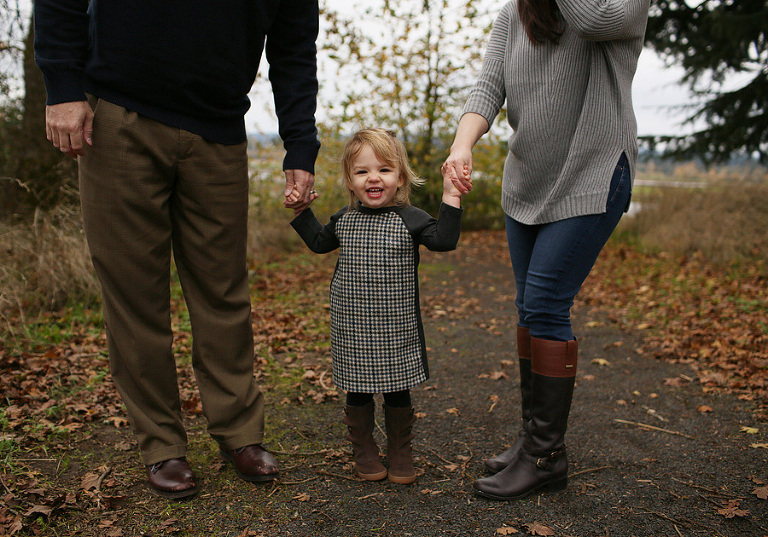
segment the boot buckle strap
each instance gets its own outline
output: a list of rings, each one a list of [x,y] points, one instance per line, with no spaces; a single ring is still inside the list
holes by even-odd
[[[536,467],[543,469],[548,469],[550,465],[552,459],[559,457],[564,451],[564,448],[559,450],[555,451],[546,456],[538,458],[536,462]]]

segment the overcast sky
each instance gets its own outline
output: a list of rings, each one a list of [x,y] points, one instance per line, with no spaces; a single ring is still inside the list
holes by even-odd
[[[690,101],[687,89],[680,86],[679,81],[682,75],[682,69],[676,67],[666,68],[660,58],[651,49],[645,49],[640,56],[637,73],[633,85],[634,107],[638,122],[638,134],[642,136],[656,134],[672,134],[681,132],[680,122],[683,118],[682,112],[674,108]],[[277,124],[271,104],[271,96],[265,100],[265,91],[262,87],[252,99],[252,106],[246,117],[246,125],[249,132],[273,133],[277,131]],[[317,116],[322,117],[322,103]],[[267,65],[263,65],[262,72],[266,72]],[[321,72],[321,84],[324,76]],[[269,101],[266,107],[264,101]]]
[[[679,81],[683,71],[679,68],[666,68],[663,63],[653,51],[646,49],[641,55],[633,87],[634,105],[637,118],[639,135],[681,133],[680,123],[684,115],[674,108],[690,101],[688,90],[679,86]],[[268,86],[263,80],[252,101],[253,103],[246,117],[246,127],[249,132],[258,132],[273,133],[277,131],[277,125],[270,96],[266,98]],[[27,0],[22,0],[22,12],[30,6]],[[690,5],[697,5],[702,0],[684,0]],[[358,3],[354,0],[347,2],[349,10]],[[266,61],[261,70],[265,74],[267,67]],[[356,0],[364,4],[372,0]],[[322,108],[317,115],[322,118]],[[322,77],[328,75],[321,73],[321,84]]]

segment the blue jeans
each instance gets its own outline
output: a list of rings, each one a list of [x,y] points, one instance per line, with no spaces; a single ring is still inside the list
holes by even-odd
[[[630,169],[626,157],[623,153],[613,174],[605,213],[575,217],[550,223],[535,225],[523,225],[506,215],[506,227],[508,243],[517,289],[516,305],[519,313],[519,325],[530,329],[531,337],[560,341],[575,340],[569,314],[575,298],[600,253],[628,205],[631,193]]]

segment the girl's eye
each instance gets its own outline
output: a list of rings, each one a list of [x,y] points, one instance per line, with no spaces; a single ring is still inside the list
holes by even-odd
[[[366,173],[366,171],[364,170],[359,170],[355,171],[355,174],[358,175],[362,175]]]
[[[387,173],[391,171],[391,169],[389,168],[383,168],[379,171],[382,173]]]

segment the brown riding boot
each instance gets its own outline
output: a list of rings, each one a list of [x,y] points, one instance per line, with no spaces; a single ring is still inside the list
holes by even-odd
[[[387,454],[389,463],[388,477],[391,482],[402,484],[409,484],[414,482],[416,478],[416,472],[413,465],[412,447],[411,442],[414,436],[412,432],[412,426],[415,421],[414,408],[410,407],[397,408],[384,405],[386,430],[387,434],[388,450]]]
[[[476,480],[475,485],[477,495],[496,500],[510,500],[523,498],[541,489],[558,490],[567,487],[568,475],[568,459],[564,441],[574,388],[577,364],[578,346],[577,341],[552,341],[532,337],[532,371],[533,375],[531,407],[531,419],[527,428],[527,437],[516,459],[507,467],[493,476]]]
[[[348,434],[347,438],[352,443],[356,474],[364,480],[377,481],[384,479],[387,475],[387,471],[381,462],[378,448],[373,437],[375,403],[372,401],[363,406],[354,406],[346,405],[342,422],[348,426]]]

